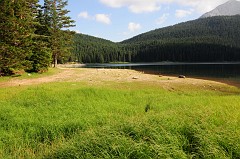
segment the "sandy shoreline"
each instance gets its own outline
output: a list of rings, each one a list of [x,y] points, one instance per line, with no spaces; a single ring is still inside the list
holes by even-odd
[[[80,68],[86,66],[86,64],[58,64],[57,67],[60,68]]]
[[[212,81],[220,83],[223,83],[228,85],[235,86],[239,88],[240,88],[240,81],[229,79],[226,78],[226,79],[210,77],[205,77],[191,76],[187,76],[188,79],[194,79],[203,80]],[[162,75],[164,76],[176,78],[177,76],[178,75],[173,76],[175,75]],[[155,73],[149,72],[144,72],[147,74],[156,75]]]
[[[155,85],[167,89],[175,89],[175,87],[187,87],[189,86],[198,88],[199,87],[201,88],[218,89],[221,87],[226,87],[227,84],[219,82],[202,79],[197,79],[191,78],[181,79],[177,77],[165,76],[149,74],[145,74],[145,73],[133,70],[125,69],[106,69],[84,68],[59,68],[61,69],[60,73],[45,77],[29,79],[20,79],[14,78],[8,81],[0,82],[0,87],[22,86],[27,85],[34,85],[43,83],[58,82],[84,82],[93,85],[105,84],[108,82],[113,82],[117,83],[130,82],[128,83],[140,82],[151,85]]]

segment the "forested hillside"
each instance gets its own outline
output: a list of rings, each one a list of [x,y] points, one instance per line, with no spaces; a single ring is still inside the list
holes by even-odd
[[[221,16],[217,17],[214,17],[199,19],[192,21],[182,23],[172,26],[154,30],[137,36],[127,40],[121,42],[127,44],[139,43],[143,43],[151,41],[161,41],[165,43],[170,42],[178,42],[182,41],[193,42],[199,42],[221,44],[231,45],[236,46],[240,46],[240,16]]]
[[[130,53],[131,51],[126,48],[125,48],[123,44],[115,43],[108,40],[103,39],[94,37],[92,36],[81,34],[76,34],[74,38],[74,49],[73,54],[71,57],[70,61],[77,61],[81,63],[101,63],[108,62],[127,61],[131,61],[130,57]]]
[[[131,39],[122,42],[122,44],[126,44],[135,49],[136,53],[132,60],[135,61],[143,61],[147,62],[158,61],[175,61],[200,62],[223,61],[240,61],[240,16],[231,16],[229,17],[215,17],[200,19],[183,23],[177,25],[155,30],[135,37]]]
[[[195,20],[160,29],[157,29],[137,36],[119,43],[115,43],[108,41],[94,38],[89,36],[79,35],[75,36],[76,47],[74,52],[80,62],[111,62],[116,61],[139,62],[151,62],[168,61],[191,62],[239,61],[240,61],[240,16],[230,16],[228,17],[214,17]]]

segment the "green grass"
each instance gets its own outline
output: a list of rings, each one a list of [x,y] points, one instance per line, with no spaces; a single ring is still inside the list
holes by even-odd
[[[56,74],[57,73],[62,71],[61,69],[55,68],[49,68],[49,70],[47,72],[43,73],[30,73],[24,72],[23,74],[19,75],[8,76],[4,77],[0,77],[0,82],[3,82],[8,81],[12,79],[28,79],[37,78],[44,77]]]
[[[157,158],[173,158],[177,159],[192,158],[222,159],[229,158],[237,159],[240,158],[240,91],[238,88],[230,87],[224,88],[220,91],[183,87],[176,89],[177,91],[170,91],[154,86],[141,83],[120,83],[122,84],[111,83],[107,85],[92,86],[82,83],[65,83],[56,83],[44,84],[35,86],[0,88],[0,158],[47,158],[45,159],[60,158],[64,159],[71,158],[134,158],[138,159]],[[150,105],[150,109],[145,113],[146,105]]]

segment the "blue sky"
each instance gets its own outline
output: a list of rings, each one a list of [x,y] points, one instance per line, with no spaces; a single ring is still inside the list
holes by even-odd
[[[76,27],[70,29],[77,32],[94,36],[106,39],[117,42],[127,39],[139,34],[155,29],[187,21],[196,19],[204,13],[213,9],[219,5],[227,1],[228,0],[68,0],[68,5],[67,9],[71,11],[69,15],[72,19],[76,21]],[[40,0],[41,3],[44,0]]]

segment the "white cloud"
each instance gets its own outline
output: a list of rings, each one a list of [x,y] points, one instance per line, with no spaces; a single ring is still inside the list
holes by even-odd
[[[159,10],[160,10],[160,5],[153,3],[149,3],[149,2],[147,3],[143,1],[141,2],[136,5],[130,5],[129,8],[132,12],[137,13],[149,12],[153,12]]]
[[[156,20],[156,23],[159,24],[159,25],[164,23],[167,19],[169,15],[170,14],[166,13],[164,14]]]
[[[135,13],[152,12],[159,10],[161,7],[161,2],[166,1],[172,1],[170,0],[100,0],[100,2],[106,5],[114,8],[127,7],[131,12]]]
[[[193,10],[176,10],[175,15],[177,18],[183,18],[187,16],[192,14]]]
[[[95,15],[96,21],[97,21],[101,23],[108,24],[112,23],[111,22],[110,16],[106,14],[97,14]]]
[[[137,23],[131,22],[128,24],[128,29],[130,32],[134,32],[141,29],[141,25]]]
[[[88,12],[85,11],[78,14],[78,16],[79,18],[90,19],[90,17],[88,13]]]
[[[89,15],[88,12],[85,11],[80,13],[79,12],[78,17],[81,18],[91,20],[92,20],[102,23],[106,24],[110,24],[111,22],[110,16],[106,14],[99,14],[93,15]]]
[[[213,9],[219,5],[228,1],[229,0],[98,0],[102,3],[110,7],[117,8],[123,7],[127,7],[131,12],[135,13],[152,12],[156,11],[160,9],[162,5],[167,4],[179,4],[182,6],[187,6],[193,8],[194,10],[195,11],[199,13],[204,13]]]

